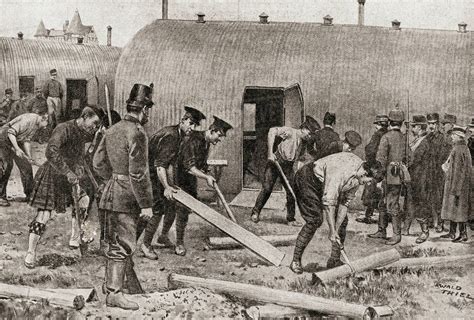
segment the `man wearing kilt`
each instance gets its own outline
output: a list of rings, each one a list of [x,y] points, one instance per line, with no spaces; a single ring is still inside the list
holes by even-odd
[[[36,247],[44,230],[53,210],[61,209],[72,203],[72,185],[79,185],[81,189],[90,188],[90,182],[86,174],[82,163],[85,150],[85,143],[90,141],[100,125],[103,114],[103,110],[93,107],[85,107],[79,118],[62,123],[54,129],[48,143],[45,153],[47,160],[38,170],[34,179],[34,185],[30,200],[30,205],[37,209],[37,214],[29,226],[29,242],[28,251],[23,264],[29,268],[34,268],[35,264]],[[79,229],[77,223],[77,219],[72,217],[72,232],[70,246],[79,247]]]

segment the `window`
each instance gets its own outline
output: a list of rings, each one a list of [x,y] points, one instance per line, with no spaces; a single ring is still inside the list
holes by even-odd
[[[35,77],[33,76],[20,76],[19,79],[19,91],[20,93],[25,92],[25,93],[33,95],[35,87],[34,82]]]

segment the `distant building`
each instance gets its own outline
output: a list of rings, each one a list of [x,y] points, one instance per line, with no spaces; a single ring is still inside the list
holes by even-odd
[[[45,26],[43,21],[41,20],[34,35],[35,38],[42,39],[46,39],[62,41],[74,42],[78,42],[78,39],[81,38],[83,43],[87,43],[98,44],[98,39],[93,26],[89,26],[83,25],[78,10],[76,10],[73,17],[71,21],[67,20],[65,22],[62,29],[47,29]]]

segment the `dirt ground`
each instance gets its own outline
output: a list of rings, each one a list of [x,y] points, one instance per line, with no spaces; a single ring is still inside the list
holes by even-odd
[[[317,292],[298,283],[298,277],[289,270],[288,266],[291,261],[294,246],[278,247],[286,254],[282,267],[275,267],[262,260],[247,249],[211,251],[204,250],[207,237],[225,235],[195,214],[191,215],[186,238],[188,253],[185,257],[176,256],[171,248],[157,249],[160,258],[154,262],[141,256],[139,250],[135,255],[135,268],[147,295],[131,297],[141,304],[141,309],[135,312],[127,312],[103,306],[104,297],[100,291],[104,276],[105,259],[95,254],[98,244],[98,239],[90,245],[91,256],[80,258],[79,250],[70,250],[67,245],[70,233],[70,211],[64,214],[55,214],[38,247],[38,259],[53,254],[61,256],[65,265],[43,266],[30,270],[23,266],[23,259],[27,250],[28,226],[36,212],[26,204],[14,201],[11,207],[0,209],[0,282],[28,285],[45,288],[96,287],[100,301],[88,304],[80,313],[93,319],[97,316],[107,316],[140,319],[145,317],[198,319],[221,318],[242,318],[240,310],[257,303],[222,296],[200,289],[181,291],[177,294],[161,294],[167,291],[167,278],[170,273],[175,273],[262,285],[277,288],[319,294],[326,297],[335,297],[349,302],[369,304],[389,304],[395,311],[394,319],[469,319],[474,313],[473,299],[446,294],[440,286],[459,286],[461,291],[474,297],[474,261],[446,269],[433,269],[425,268],[416,272],[395,272],[385,274],[363,273],[358,279],[365,278],[365,289],[353,289],[345,280],[334,283],[333,288]],[[474,253],[473,232],[469,230],[470,239],[467,243],[457,244],[439,238],[439,234],[432,232],[429,241],[415,247],[415,237],[405,237],[397,247],[403,252],[413,252],[419,255],[428,252],[441,255],[458,255]],[[362,212],[351,212],[345,250],[352,259],[363,257],[373,252],[388,249],[382,242],[368,238],[367,234],[375,231],[377,226],[357,223],[354,219]],[[264,211],[259,225],[249,221],[249,209],[233,208],[239,224],[258,235],[295,234],[301,229],[284,225],[284,211]],[[326,224],[317,233],[304,255],[303,263],[306,272],[313,272],[324,268],[330,251]],[[9,195],[15,198],[23,195],[16,168],[9,185]],[[89,227],[92,231],[98,227],[93,215]],[[420,232],[415,222],[411,232]],[[174,238],[174,226],[170,235]]]

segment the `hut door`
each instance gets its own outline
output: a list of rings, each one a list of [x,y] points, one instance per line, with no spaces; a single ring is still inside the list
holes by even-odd
[[[98,106],[99,102],[98,97],[100,96],[98,95],[99,83],[98,78],[95,76],[87,80],[87,101],[88,105],[91,105]]]
[[[66,119],[76,118],[87,103],[87,80],[77,79],[66,79]]]
[[[298,83],[296,83],[284,89],[284,97],[283,101],[284,111],[284,116],[285,126],[296,128],[300,128],[299,127],[304,119],[304,103],[302,94],[301,89]]]

